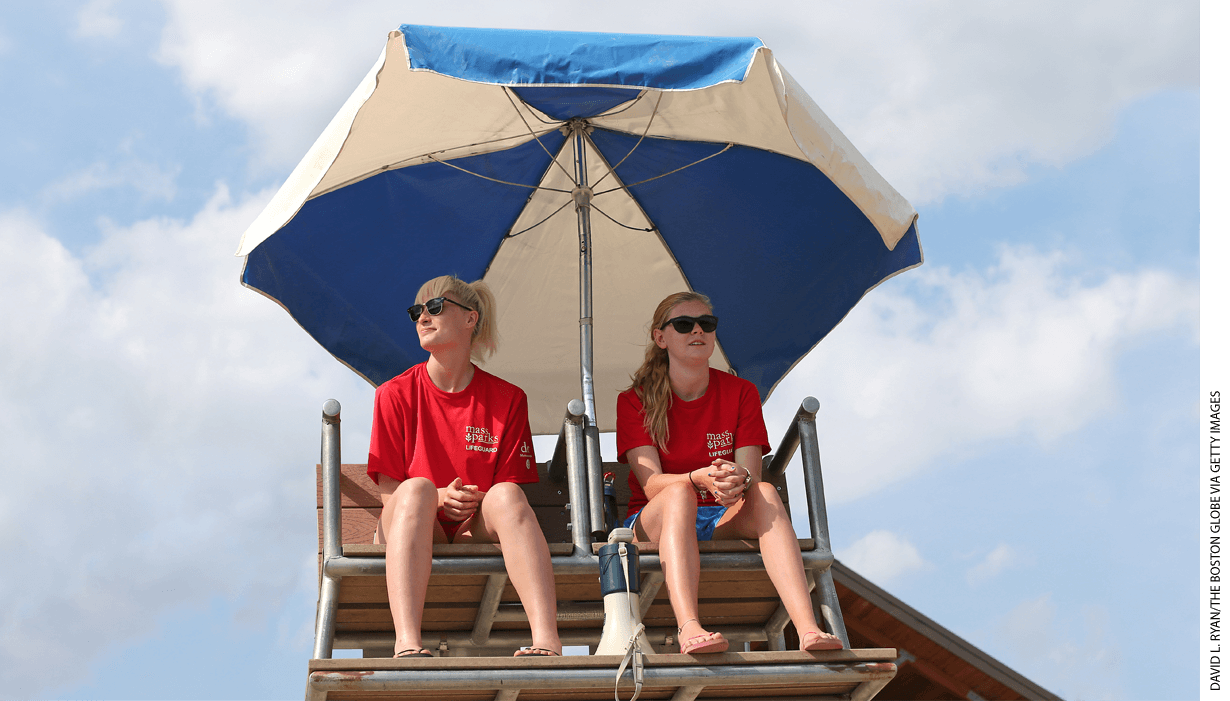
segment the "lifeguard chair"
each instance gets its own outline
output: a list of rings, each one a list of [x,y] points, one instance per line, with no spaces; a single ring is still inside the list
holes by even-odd
[[[557,449],[530,496],[551,545],[564,644],[592,646],[600,639],[602,609],[595,544],[604,536],[602,475],[605,468],[598,450],[598,403],[613,401],[628,370],[638,364],[646,312],[667,295],[685,289],[707,291],[725,315],[762,320],[758,337],[722,336],[713,364],[753,380],[762,397],[876,285],[923,262],[914,209],[890,186],[756,37],[692,37],[429,27],[405,24],[389,33],[379,58],[240,242],[244,284],[277,301],[329,352],[376,386],[424,359],[401,311],[417,283],[447,272],[487,282],[518,323],[504,326],[502,349],[484,369],[529,391],[531,424],[552,430],[556,408],[577,395],[573,362],[578,359],[582,407],[569,404]],[[597,656],[514,660],[505,655],[527,639],[528,627],[495,546],[435,546],[423,640],[443,653],[438,659],[386,660],[392,635],[385,592],[383,549],[370,544],[379,504],[359,466],[340,466],[337,402],[326,404],[321,479],[321,596],[308,689],[311,697],[598,698],[610,692],[617,660]],[[656,549],[641,548],[641,608],[653,649],[644,668],[642,697],[871,697],[894,673],[892,649],[808,653],[789,650],[787,620],[753,543],[703,545],[700,602],[705,624],[757,649],[698,657],[669,654],[675,643]],[[782,470],[801,445],[811,520],[801,547],[819,617],[830,631],[848,641],[829,569],[832,563],[814,423],[816,401],[806,400],[766,472],[787,498]],[[338,646],[365,650],[364,660],[329,660]],[[738,615],[718,615],[714,603],[738,601]],[[576,270],[562,253],[576,243]]]
[[[512,651],[530,641],[528,623],[514,588],[509,585],[498,545],[435,545],[423,621],[423,641],[439,655],[431,659],[392,659],[393,631],[385,581],[384,546],[371,544],[381,504],[364,466],[340,464],[340,404],[330,399],[322,414],[322,459],[319,467],[320,585],[314,652],[308,668],[307,698],[316,701],[335,699],[610,699],[622,659],[619,655],[511,658]],[[775,453],[766,457],[763,478],[775,485],[788,504],[784,470],[797,449],[801,451],[809,519],[800,547],[819,622],[844,641],[848,649],[812,653],[797,651],[788,617],[766,573],[755,541],[701,542],[700,612],[708,629],[721,631],[737,651],[701,656],[679,654],[672,614],[655,544],[640,544],[640,612],[653,653],[645,656],[643,671],[625,670],[619,680],[620,699],[631,697],[640,676],[640,699],[755,698],[870,699],[895,676],[897,652],[892,648],[850,649],[831,570],[831,552],[815,423],[818,402],[810,397],[804,400]],[[602,635],[603,617],[597,551],[607,528],[602,515],[602,475],[587,459],[588,428],[581,401],[569,404],[552,459],[539,465],[540,483],[524,486],[548,539],[556,581],[559,629],[564,645],[594,648]],[[617,473],[619,511],[626,507],[626,466],[608,463],[601,468]],[[331,659],[334,649],[363,649],[364,658]]]

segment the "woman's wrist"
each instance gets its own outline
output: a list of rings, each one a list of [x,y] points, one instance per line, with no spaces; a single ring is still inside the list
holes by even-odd
[[[705,493],[705,490],[696,483],[693,476],[695,471],[694,469],[688,473],[688,477],[690,482],[692,486],[698,493],[703,494]]]

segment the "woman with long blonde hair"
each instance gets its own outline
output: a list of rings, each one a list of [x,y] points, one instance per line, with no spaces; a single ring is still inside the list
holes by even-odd
[[[376,394],[367,474],[377,484],[383,506],[375,541],[386,544],[387,585],[395,632],[394,657],[432,657],[422,643],[421,622],[431,565],[432,543],[500,543],[509,578],[520,596],[531,626],[532,646],[518,651],[516,655],[558,656],[562,650],[556,623],[555,587],[548,546],[534,513],[518,484],[538,481],[529,424],[526,394],[519,388],[480,369],[472,363],[494,352],[497,343],[494,296],[483,282],[469,284],[453,276],[441,276],[423,284],[408,312],[429,359],[378,387]]]
[[[811,604],[796,535],[775,487],[760,479],[761,457],[770,450],[758,392],[752,383],[708,366],[715,348],[717,319],[707,296],[690,291],[667,296],[654,312],[644,363],[633,375],[631,387],[619,395],[617,406],[617,448],[620,461],[630,464],[628,526],[633,528],[638,542],[658,542],[663,572],[678,627],[681,653],[723,653],[729,644],[720,632],[709,632],[700,623],[698,604],[699,561],[698,540],[758,539],[765,567],[799,634],[801,650],[841,649],[841,640],[819,628]]]

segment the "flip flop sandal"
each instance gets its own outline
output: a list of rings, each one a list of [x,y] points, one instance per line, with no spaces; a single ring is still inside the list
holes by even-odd
[[[685,644],[681,646],[680,654],[695,654],[718,653],[724,652],[729,648],[729,643],[720,632],[713,632],[691,637],[687,640]]]
[[[800,650],[805,651],[817,651],[842,649],[844,646],[840,639],[835,636],[825,634],[819,631],[810,631],[802,635],[800,643]]]
[[[394,654],[393,658],[396,659],[421,658],[431,658],[435,656],[431,651],[421,647],[419,648],[408,648]]]
[[[551,657],[556,657],[561,656],[561,653],[547,648],[531,647],[527,647],[518,650],[514,653],[514,657],[532,656]]]
[[[729,648],[729,643],[720,632],[708,632],[689,638],[685,643],[681,638],[680,645],[680,654],[700,654],[725,652]],[[693,621],[700,622],[695,619],[689,619],[684,622],[684,626]],[[682,626],[676,631],[682,634]]]

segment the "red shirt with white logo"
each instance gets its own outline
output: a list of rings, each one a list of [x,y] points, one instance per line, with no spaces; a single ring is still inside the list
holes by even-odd
[[[367,473],[374,482],[382,472],[398,482],[413,477],[428,477],[439,488],[446,487],[458,476],[465,485],[475,485],[483,491],[500,482],[532,483],[539,481],[528,420],[527,395],[516,386],[475,367],[473,378],[465,389],[453,394],[439,389],[428,376],[425,363],[421,363],[383,384],[376,391]]]
[[[659,457],[664,474],[683,474],[710,465],[716,457],[734,462],[734,451],[744,446],[760,446],[762,456],[771,450],[757,389],[751,382],[722,371],[710,368],[708,386],[704,395],[690,402],[674,396],[668,414],[669,439],[665,451],[659,449]],[[620,393],[617,402],[617,441],[618,461],[627,463],[627,451],[633,448],[654,444],[644,426],[644,406],[633,389]],[[630,493],[628,516],[638,512],[648,502],[634,473],[629,472]],[[707,492],[703,498],[698,497],[698,504],[704,506],[720,505]]]

